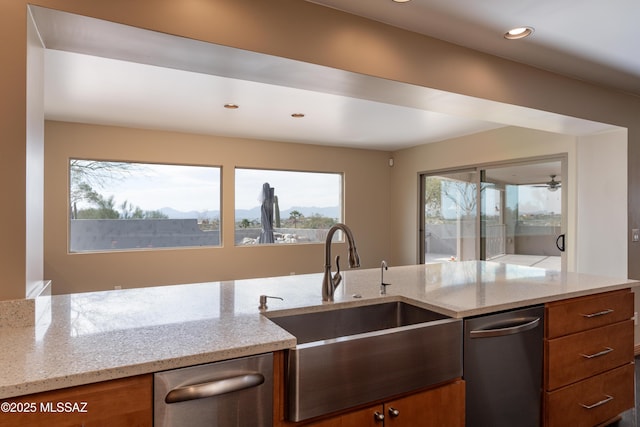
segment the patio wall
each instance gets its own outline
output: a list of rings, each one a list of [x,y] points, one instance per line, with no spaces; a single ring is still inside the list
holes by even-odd
[[[517,225],[515,231],[515,237],[506,236],[507,241],[505,253],[513,254],[534,255],[559,256],[560,252],[556,247],[555,243],[556,237],[560,232],[558,227],[546,226]],[[459,226],[455,223],[443,224],[428,225],[425,229],[425,236],[426,249],[428,253],[448,254],[452,256],[456,255]],[[475,231],[473,227],[462,227],[468,231],[460,236],[464,239],[473,239]]]

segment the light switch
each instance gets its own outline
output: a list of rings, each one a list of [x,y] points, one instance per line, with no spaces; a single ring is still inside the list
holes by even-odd
[[[635,242],[639,242],[640,240],[640,229],[632,229],[632,241]]]

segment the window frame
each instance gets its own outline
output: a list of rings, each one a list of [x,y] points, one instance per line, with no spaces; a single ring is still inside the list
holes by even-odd
[[[306,174],[329,175],[337,176],[339,180],[338,185],[338,193],[336,196],[338,204],[337,208],[339,216],[337,219],[326,217],[332,220],[336,223],[344,222],[345,210],[345,173],[338,171],[294,169],[290,168],[260,167],[234,165],[234,193],[233,197],[235,205],[233,222],[234,226],[234,247],[242,248],[278,245],[287,246],[297,245],[324,244],[325,242],[326,233],[331,228],[319,228],[316,230],[325,230],[322,238],[315,240],[308,241],[280,242],[257,244],[244,244],[238,243],[238,219],[236,215],[238,208],[237,202],[238,200],[237,194],[238,186],[237,174],[238,170],[271,172],[280,173],[295,173]],[[338,239],[342,240],[342,233],[339,233]]]
[[[100,158],[96,156],[87,157],[83,156],[68,156],[66,165],[67,185],[66,184],[67,230],[66,234],[67,240],[67,254],[72,255],[101,254],[124,252],[162,251],[171,250],[208,249],[222,248],[223,243],[223,205],[224,201],[223,196],[223,177],[224,169],[221,164],[210,164],[186,162],[168,162],[144,160],[118,159],[116,160],[112,159]],[[71,163],[74,161],[100,162],[109,163],[136,164],[142,165],[178,167],[210,168],[217,170],[217,189],[218,209],[212,209],[218,211],[217,223],[218,243],[214,245],[192,245],[170,246],[138,247],[129,247],[106,249],[102,248],[81,250],[72,250],[72,223],[73,217],[72,198],[72,178]]]

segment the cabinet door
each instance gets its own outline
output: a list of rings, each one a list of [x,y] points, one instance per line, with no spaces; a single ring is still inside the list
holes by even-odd
[[[153,402],[152,375],[139,376],[103,382],[25,396],[2,401],[8,404],[7,408],[15,407],[16,412],[0,412],[0,427],[15,427],[48,426],[65,427],[69,426],[102,427],[122,426],[133,427],[151,427],[153,418],[152,407]]]
[[[342,426],[341,421],[341,417],[337,417],[331,418],[319,421],[313,422],[309,424],[304,424],[304,427],[340,427]]]
[[[377,420],[376,413],[383,414],[384,409],[382,405],[375,405],[370,407],[354,411],[322,420],[309,423],[301,423],[305,427],[384,427],[384,419],[380,420]],[[290,423],[291,426],[298,425],[294,423]]]
[[[341,416],[339,427],[384,427],[387,417],[381,420],[377,420],[376,413],[383,414],[384,409],[382,405],[376,405],[371,407],[355,411]]]
[[[460,380],[453,383],[385,403],[385,427],[464,427],[465,422],[464,391],[464,381]]]

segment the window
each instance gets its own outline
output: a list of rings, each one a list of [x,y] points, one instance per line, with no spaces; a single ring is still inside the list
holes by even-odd
[[[301,243],[323,242],[330,227],[342,220],[342,175],[337,173],[327,173],[249,169],[237,168],[235,172],[235,245],[242,245]]]
[[[114,162],[95,160],[69,159],[69,201],[70,219],[69,252],[82,252],[208,246],[220,246],[220,167]]]

